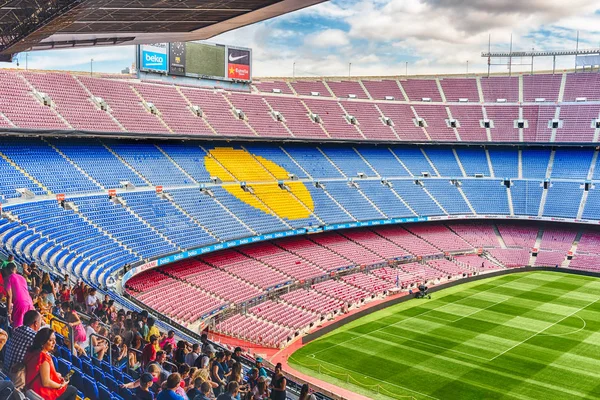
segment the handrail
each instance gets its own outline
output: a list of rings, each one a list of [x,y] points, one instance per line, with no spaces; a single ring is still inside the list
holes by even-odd
[[[51,317],[49,321],[50,328],[57,332],[61,333],[61,335],[67,339],[69,344],[69,349],[73,355],[75,353],[75,349],[74,332],[73,327],[67,322],[51,314],[50,313]],[[54,323],[58,323],[63,328],[60,331],[54,328]],[[62,333],[65,326],[68,333],[66,336]]]
[[[106,337],[96,333],[91,333],[88,339],[89,343],[90,351],[91,354],[93,351],[92,339],[93,337],[97,337],[107,342],[108,344],[108,352],[109,362],[111,366],[112,364],[112,344],[110,340]],[[92,353],[91,356],[93,356]]]

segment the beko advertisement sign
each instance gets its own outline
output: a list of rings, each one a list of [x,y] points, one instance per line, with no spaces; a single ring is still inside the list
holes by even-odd
[[[140,45],[140,70],[148,71],[152,71],[164,73],[168,72],[168,43],[156,43],[154,44],[150,44]]]

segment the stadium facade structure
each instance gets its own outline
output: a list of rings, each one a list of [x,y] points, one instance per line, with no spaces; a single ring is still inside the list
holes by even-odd
[[[4,252],[24,261],[34,261],[57,273],[69,272],[101,287],[121,287],[121,277],[133,297],[193,330],[216,317],[220,331],[239,337],[247,324],[277,333],[267,337],[259,330],[245,339],[276,347],[348,305],[364,302],[396,286],[408,286],[424,279],[437,280],[521,265],[554,265],[591,270],[597,265],[599,236],[594,229],[600,219],[598,140],[600,132],[600,77],[599,73],[429,79],[264,80],[253,83],[251,94],[110,77],[94,78],[74,74],[2,71],[0,75],[0,166],[3,203],[0,236]],[[189,297],[191,307],[181,308],[160,296],[165,288]],[[537,221],[579,223],[563,226],[542,225]],[[278,315],[295,315],[291,321],[278,323]],[[123,276],[125,264],[133,268]]]

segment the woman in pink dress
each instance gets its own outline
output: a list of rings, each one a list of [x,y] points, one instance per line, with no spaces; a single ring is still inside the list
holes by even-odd
[[[13,328],[17,328],[23,324],[23,317],[26,312],[34,309],[33,302],[28,289],[26,279],[22,276],[16,273],[16,265],[13,263],[9,263],[5,269],[4,285],[7,293],[8,313]]]

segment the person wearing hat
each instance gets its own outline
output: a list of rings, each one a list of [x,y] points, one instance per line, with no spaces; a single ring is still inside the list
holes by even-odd
[[[262,357],[257,357],[256,362],[256,368],[258,369],[259,373],[259,377],[263,377],[268,378],[268,374],[266,370],[263,366],[263,361]]]
[[[236,363],[240,363],[242,359],[242,351],[241,347],[236,347],[231,357]]]
[[[153,383],[154,377],[149,373],[145,373],[141,375],[140,380],[140,385],[135,389],[134,394],[134,400],[154,400],[154,394],[149,390]]]

